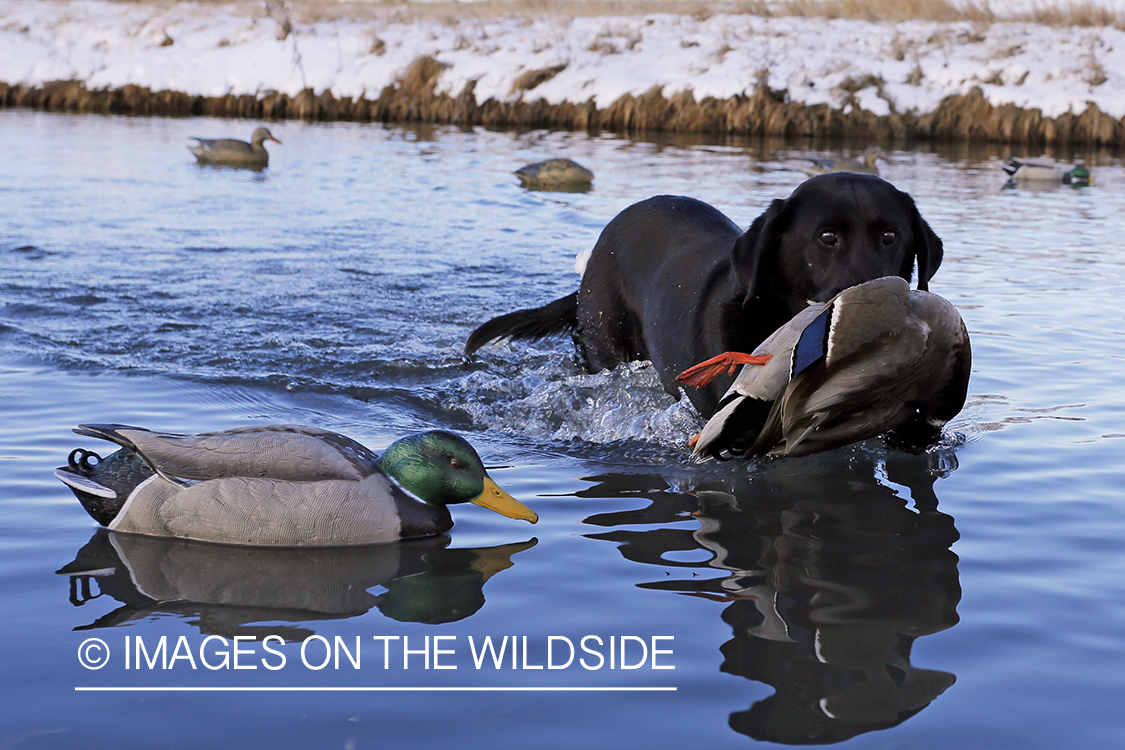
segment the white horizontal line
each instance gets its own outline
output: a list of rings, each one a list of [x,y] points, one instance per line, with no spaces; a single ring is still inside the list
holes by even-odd
[[[673,692],[678,691],[676,687],[485,687],[440,687],[434,686],[412,687],[373,687],[369,686],[353,687],[218,687],[183,686],[146,687],[128,686],[123,687],[103,686],[83,687],[77,686],[73,689],[77,692]]]

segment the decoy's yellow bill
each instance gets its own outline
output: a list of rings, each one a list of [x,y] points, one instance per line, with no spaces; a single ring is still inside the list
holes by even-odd
[[[484,476],[484,488],[481,494],[471,500],[472,503],[511,518],[526,520],[532,523],[536,523],[538,519],[537,514],[503,490],[490,477]]]

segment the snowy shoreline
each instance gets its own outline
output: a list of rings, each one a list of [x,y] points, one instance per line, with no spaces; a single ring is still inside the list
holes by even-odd
[[[807,17],[774,17],[719,13],[705,17],[657,13],[633,16],[464,18],[454,22],[363,17],[295,23],[271,6],[117,4],[103,0],[6,0],[0,4],[0,105],[143,114],[207,114],[261,118],[416,120],[470,124],[713,132],[759,135],[997,140],[1016,142],[1125,144],[1125,31],[1110,27],[1051,27],[1033,24],[913,21],[898,23]]]

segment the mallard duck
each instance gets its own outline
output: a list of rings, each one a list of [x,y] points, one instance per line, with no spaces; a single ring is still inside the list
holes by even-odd
[[[524,187],[549,189],[554,188],[577,187],[589,186],[595,175],[589,170],[573,161],[568,159],[557,158],[544,161],[522,167],[514,172]]]
[[[269,155],[263,145],[266,140],[282,143],[273,136],[267,128],[261,127],[253,131],[250,143],[235,139],[214,139],[192,138],[198,143],[194,146],[189,146],[189,150],[195,155],[199,163],[233,166],[264,167],[268,165]]]
[[[487,474],[477,453],[465,439],[444,431],[423,432],[394,442],[380,457],[353,439],[326,430],[300,425],[255,426],[193,435],[154,432],[146,429],[114,424],[87,424],[74,430],[77,434],[104,439],[123,447],[106,458],[79,448],[69,454],[68,465],[55,470],[54,475],[70,487],[93,519],[112,530],[225,543],[288,546],[333,546],[379,543],[440,534],[453,526],[448,504],[471,502],[510,517],[536,522],[537,515],[498,487]]]
[[[679,380],[690,385],[704,384],[725,369],[745,365],[695,442],[695,455],[703,457],[759,456],[769,454],[796,456],[827,450],[895,430],[910,442],[923,443],[936,439],[941,427],[960,411],[965,401],[971,361],[970,343],[964,323],[954,306],[942,297],[923,291],[911,291],[907,282],[900,277],[884,277],[846,289],[828,302],[810,305],[763,342],[752,354],[727,353],[682,372]]]
[[[860,159],[807,159],[812,164],[799,170],[810,176],[815,176],[832,172],[849,172],[865,174],[880,175],[879,170],[876,162],[880,159],[887,161],[884,151],[881,147],[874,145],[866,148]]]
[[[1003,168],[1012,183],[1042,183],[1088,185],[1092,180],[1089,170],[1084,164],[1078,164],[1068,170],[1054,164],[1026,162],[1011,158],[1003,163]]]

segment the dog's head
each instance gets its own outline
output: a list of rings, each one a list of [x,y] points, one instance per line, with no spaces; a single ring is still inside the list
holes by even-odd
[[[883,276],[896,275],[910,281],[916,261],[919,273],[918,288],[924,290],[942,261],[942,243],[921,216],[910,196],[878,177],[851,173],[831,173],[806,180],[785,200],[776,200],[733,245],[732,265],[744,292],[744,307],[759,299],[785,301],[793,314],[811,302],[825,302],[844,289]]]

